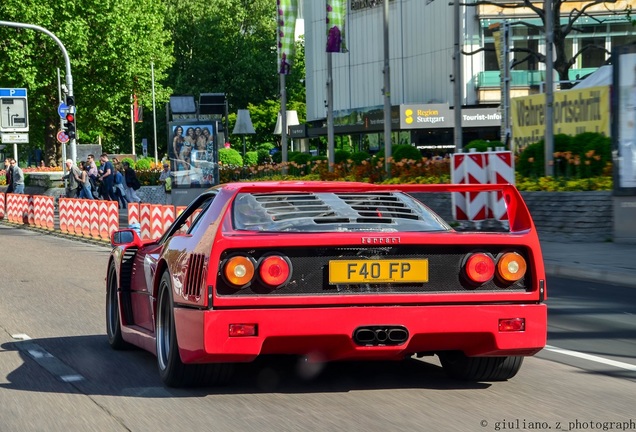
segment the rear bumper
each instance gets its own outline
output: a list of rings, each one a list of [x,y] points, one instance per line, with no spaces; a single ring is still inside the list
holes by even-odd
[[[527,305],[464,305],[344,307],[314,308],[215,310],[201,311],[180,308],[175,310],[175,321],[181,356],[184,362],[248,362],[263,354],[287,354],[306,355],[323,361],[366,359],[399,359],[415,353],[459,350],[470,356],[486,356],[533,355],[545,346],[547,331],[547,308],[545,304]],[[354,330],[362,326],[385,326],[402,326],[408,330],[408,338],[404,343],[394,346],[358,346],[353,339]],[[257,324],[257,336],[229,337],[229,324]],[[525,318],[525,330],[516,332],[499,332],[499,319]]]

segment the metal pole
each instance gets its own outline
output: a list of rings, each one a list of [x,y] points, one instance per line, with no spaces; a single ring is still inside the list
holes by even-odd
[[[285,74],[280,73],[280,77],[281,97],[281,137],[282,159],[282,163],[286,164],[288,160],[287,147],[287,130],[286,107],[286,91]],[[283,174],[286,174],[287,171],[286,167],[283,167]]]
[[[554,143],[553,120],[553,101],[554,97],[553,92],[553,73],[554,69],[553,64],[553,21],[552,0],[545,0],[544,4],[545,20],[546,46],[546,89],[545,122],[545,136],[544,140],[545,146],[545,176],[554,176],[554,167],[553,163]]]
[[[463,149],[462,138],[462,102],[462,87],[460,41],[460,9],[459,0],[455,0],[453,3],[454,13],[454,40],[453,63],[454,102],[454,138],[455,152],[461,153]]]
[[[63,176],[66,176],[67,172],[65,161],[66,161],[66,143],[62,143],[62,158]],[[60,70],[61,69],[57,68],[58,90],[58,98],[61,103],[62,101],[62,96],[61,83]],[[60,130],[62,130],[64,120],[60,118]],[[68,180],[64,180],[64,184],[66,188]]]
[[[334,126],[333,103],[333,87],[332,64],[332,53],[328,51],[327,56],[327,125],[328,145],[327,152],[328,156],[329,172],[334,172],[335,156],[335,147]]]
[[[389,0],[384,0],[384,12],[383,16],[384,24],[383,28],[384,48],[384,86],[383,90],[384,96],[384,136],[385,158],[385,169],[387,178],[391,178],[391,162],[392,154],[391,131],[392,127],[390,89],[390,67],[389,44]]]
[[[510,27],[508,20],[504,20],[501,39],[503,52],[502,55],[502,84],[503,84],[501,100],[502,106],[502,121],[501,140],[504,145],[507,143],[510,135],[510,62],[509,58],[510,48]],[[515,152],[511,145],[509,148]]]
[[[131,141],[132,155],[136,155],[135,148],[135,134],[134,113],[134,108],[133,101],[134,99],[132,94],[131,97],[130,111],[131,117]]]
[[[67,50],[59,39],[51,32],[45,28],[36,25],[4,21],[0,21],[0,26],[5,26],[17,28],[26,28],[42,32],[46,34],[54,40],[62,52],[64,58],[66,69],[66,73],[65,77],[69,96],[74,96],[73,89],[73,83],[70,62]],[[77,159],[76,144],[75,138],[70,140],[71,154],[71,159],[75,160]]]
[[[154,68],[154,64],[155,63],[151,62],[151,69],[152,91],[153,113],[153,120],[154,140],[154,144],[155,164],[158,164],[158,155],[157,132],[156,108],[155,91],[155,83]]]

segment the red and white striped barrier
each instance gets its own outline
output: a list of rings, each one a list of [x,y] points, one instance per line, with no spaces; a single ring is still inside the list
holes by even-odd
[[[5,195],[4,193],[0,193],[0,220],[4,219],[5,215]]]
[[[451,182],[461,184],[484,184],[488,183],[487,165],[487,159],[484,153],[473,152],[466,154],[454,154],[452,161]],[[453,214],[456,220],[484,221],[488,215],[488,194],[483,192],[477,193],[452,193],[453,207]]]
[[[511,151],[495,151],[487,153],[488,159],[488,182],[491,184],[515,184],[514,159]],[[503,198],[503,194],[499,191],[490,193],[490,200],[489,204],[491,217],[500,221],[508,219],[507,206]]]
[[[456,152],[451,160],[451,182],[459,184],[515,184],[514,165],[514,160],[511,152],[498,150],[483,153],[473,152],[464,154]],[[508,220],[507,207],[501,192],[482,192],[478,193],[452,193],[453,217],[458,220],[482,221],[489,218],[500,220]]]

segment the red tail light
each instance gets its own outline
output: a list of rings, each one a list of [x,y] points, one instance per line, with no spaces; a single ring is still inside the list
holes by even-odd
[[[257,331],[257,324],[229,324],[229,337],[237,337],[256,336],[258,332]]]
[[[525,331],[525,318],[510,318],[506,319],[499,319],[499,323],[498,328],[500,332],[514,332]]]
[[[266,285],[276,288],[287,282],[291,273],[291,266],[289,260],[279,255],[271,255],[269,256],[263,257],[258,265],[260,280]]]
[[[489,254],[483,253],[475,253],[468,258],[465,265],[465,272],[468,279],[473,282],[478,284],[482,284],[489,281],[493,278],[495,271],[495,264],[493,258]]]

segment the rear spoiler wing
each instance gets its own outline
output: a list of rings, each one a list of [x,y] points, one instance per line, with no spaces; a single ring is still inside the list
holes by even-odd
[[[235,194],[242,193],[252,193],[275,192],[285,193],[290,192],[338,192],[342,193],[373,192],[436,193],[467,193],[474,194],[484,192],[497,192],[502,194],[506,207],[510,232],[521,232],[531,230],[535,228],[529,211],[518,189],[512,184],[401,184],[380,185],[354,182],[349,183],[337,182],[332,183],[324,182],[285,182],[284,184],[273,182],[271,183],[235,183],[231,186]]]

